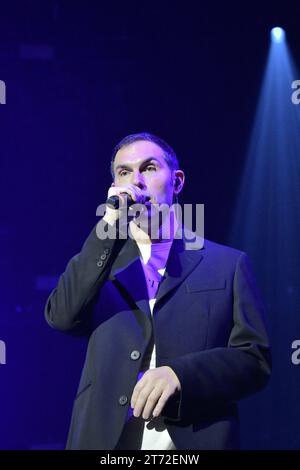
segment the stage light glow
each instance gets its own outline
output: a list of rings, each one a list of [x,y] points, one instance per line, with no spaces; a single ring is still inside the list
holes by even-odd
[[[280,27],[273,27],[271,31],[271,38],[273,42],[278,43],[282,43],[285,39],[285,31]]]
[[[233,224],[229,244],[249,254],[264,298],[271,337],[273,361],[277,369],[273,377],[273,387],[260,411],[258,402],[246,412],[249,416],[266,412],[266,422],[272,423],[274,409],[280,409],[281,404],[287,385],[295,382],[293,366],[287,367],[286,354],[288,338],[295,339],[295,331],[300,331],[300,243],[300,105],[294,94],[300,77],[287,44],[275,27],[275,32],[270,45],[268,57],[244,168],[236,201],[236,209],[233,213]],[[298,434],[297,423],[300,419],[300,409],[292,405],[288,416],[284,411],[279,419],[281,429],[289,429],[293,436]],[[250,448],[256,448],[255,439],[256,423],[251,431],[248,423],[243,432],[248,433],[249,442],[254,438]],[[270,447],[277,437],[277,429],[272,424],[263,434],[269,434]],[[282,380],[282,370],[285,370],[285,381]],[[299,398],[295,391],[295,404]],[[292,430],[291,422],[295,423]],[[298,414],[295,421],[296,409]],[[286,439],[284,435],[279,439]],[[299,442],[295,446],[299,447]]]
[[[281,305],[280,316],[288,304],[287,298],[289,285],[296,289],[300,263],[300,249],[298,241],[300,230],[300,158],[300,136],[299,132],[300,118],[300,106],[293,103],[291,99],[293,91],[292,84],[299,75],[288,49],[286,41],[283,41],[280,47],[272,41],[270,48],[255,119],[240,187],[230,240],[231,244],[238,246],[249,253],[260,268],[261,284],[272,309],[276,310]],[[279,287],[289,279],[289,283],[285,291]],[[259,265],[264,258],[264,266]],[[275,258],[274,253],[278,254]]]

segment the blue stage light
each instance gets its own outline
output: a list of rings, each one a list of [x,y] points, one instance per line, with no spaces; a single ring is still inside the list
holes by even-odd
[[[285,31],[280,27],[273,27],[271,31],[271,37],[272,41],[276,43],[280,43],[284,41],[285,37]]]

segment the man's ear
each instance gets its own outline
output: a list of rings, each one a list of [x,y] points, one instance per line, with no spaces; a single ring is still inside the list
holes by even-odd
[[[114,187],[115,185],[114,181],[111,183],[111,187]]]
[[[178,170],[175,171],[174,176],[173,183],[174,187],[174,191],[177,196],[181,191],[183,187],[185,179],[185,176],[183,171],[178,169]]]

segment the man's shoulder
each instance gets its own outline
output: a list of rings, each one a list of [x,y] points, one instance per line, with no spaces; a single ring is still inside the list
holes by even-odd
[[[203,244],[203,249],[207,252],[215,253],[218,254],[223,253],[229,256],[234,257],[239,257],[243,254],[245,254],[244,252],[240,250],[230,246],[222,244],[206,239],[204,239]]]
[[[247,255],[242,251],[235,248],[212,241],[207,238],[202,239],[201,247],[197,249],[197,244],[193,249],[193,245],[185,246],[185,248],[193,257],[193,252],[197,257],[199,254],[210,263],[217,265],[230,265],[235,266],[241,256],[247,257]]]
[[[229,279],[233,277],[238,267],[247,262],[248,258],[246,254],[242,251],[226,245],[220,244],[205,238],[200,249],[193,249],[185,247],[185,251],[187,259],[194,260],[196,267],[192,276],[201,276],[203,273],[207,281],[212,280],[214,283],[218,278],[221,282],[224,277]]]
[[[191,231],[185,227],[184,230],[184,237],[185,249],[192,252],[194,251],[200,253],[204,255],[215,255],[219,256],[222,255],[227,256],[233,258],[237,258],[241,256],[244,252],[240,250],[227,245],[221,244],[205,238],[203,238]]]

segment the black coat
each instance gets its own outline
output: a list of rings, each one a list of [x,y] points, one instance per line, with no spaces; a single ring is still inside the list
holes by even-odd
[[[153,335],[156,346],[156,366],[171,366],[181,383],[181,393],[170,397],[163,411],[168,431],[177,449],[233,449],[239,447],[237,401],[263,388],[270,377],[270,358],[269,345],[263,322],[263,309],[246,254],[205,240],[203,248],[199,250],[187,249],[183,240],[174,240],[166,268],[165,277],[160,285],[151,319],[144,276],[136,243],[132,240],[99,240],[94,229],[86,241],[80,253],[71,259],[57,286],[48,299],[45,311],[47,322],[59,330],[91,332],[85,363],[74,405],[67,446],[70,449],[114,449],[122,431],[143,357]]]

